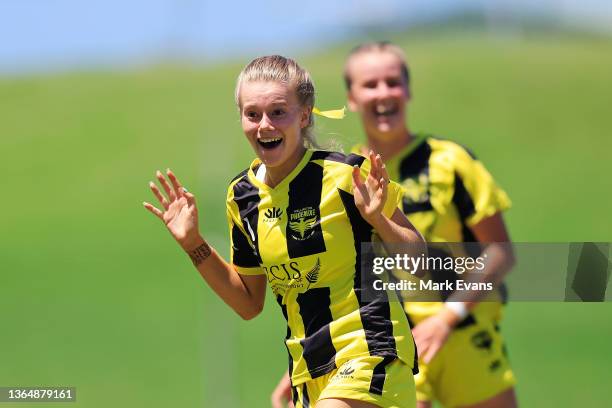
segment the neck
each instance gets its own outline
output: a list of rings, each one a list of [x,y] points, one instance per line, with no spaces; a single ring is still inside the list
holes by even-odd
[[[306,147],[300,146],[296,151],[286,162],[279,166],[271,167],[266,166],[265,182],[268,186],[272,187],[276,187],[281,182],[292,172],[299,163],[303,157],[306,151]]]
[[[392,137],[388,140],[382,140],[379,138],[374,138],[367,134],[367,150],[371,149],[376,153],[380,154],[384,161],[389,160],[401,151],[405,147],[411,143],[414,138],[406,127],[400,136]]]

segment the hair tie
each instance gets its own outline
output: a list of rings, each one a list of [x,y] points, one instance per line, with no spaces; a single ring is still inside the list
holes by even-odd
[[[317,107],[313,107],[311,112],[319,116],[325,117],[331,119],[343,119],[345,116],[345,112],[346,108],[344,107],[341,109],[332,110],[320,111]]]

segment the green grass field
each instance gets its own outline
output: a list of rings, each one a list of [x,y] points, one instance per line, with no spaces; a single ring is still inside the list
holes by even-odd
[[[284,323],[275,303],[269,300],[262,317],[244,323],[211,293],[161,224],[142,208],[141,201],[152,199],[147,186],[156,169],[172,168],[199,199],[203,232],[223,255],[228,252],[224,202],[228,180],[248,165],[253,155],[241,132],[233,100],[234,80],[244,62],[209,67],[165,66],[126,72],[81,72],[0,80],[0,166],[3,170],[0,265],[0,386],[72,385],[78,387],[78,402],[61,407],[269,407],[268,395],[285,368]],[[531,35],[519,41],[492,38],[476,33],[402,36],[395,39],[408,49],[413,79],[413,99],[409,114],[412,131],[426,131],[470,145],[512,197],[514,205],[506,216],[514,241],[612,241],[611,203],[612,41],[578,36]],[[518,393],[523,407],[609,406],[611,375],[612,304],[511,303],[503,326],[519,382]],[[341,75],[342,59],[352,44],[297,58],[314,75],[321,110],[345,104]],[[357,116],[351,114],[344,121],[318,120],[320,140],[335,139],[347,148],[362,137]]]

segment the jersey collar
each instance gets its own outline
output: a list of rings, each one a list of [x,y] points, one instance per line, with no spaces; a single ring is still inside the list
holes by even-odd
[[[257,179],[255,173],[256,168],[263,162],[258,158],[254,159],[249,168],[247,174],[249,181],[260,189],[269,191],[282,189],[285,186],[299,174],[299,173],[306,165],[310,160],[313,154],[313,150],[308,149],[300,161],[294,169],[278,184],[273,188],[269,186],[264,182]]]

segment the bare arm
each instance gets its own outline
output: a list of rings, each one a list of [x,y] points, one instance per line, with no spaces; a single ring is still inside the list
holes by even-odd
[[[485,268],[481,273],[468,275],[468,280],[472,282],[490,282],[496,287],[503,279],[515,263],[514,255],[507,230],[504,223],[501,213],[497,213],[492,216],[484,219],[471,228],[479,242],[487,244],[481,256],[486,257]],[[448,307],[442,307],[438,313],[424,320],[413,329],[414,338],[420,353],[425,362],[429,362],[444,344],[453,328],[464,318]],[[461,293],[459,300],[457,294],[451,295],[446,302],[462,302],[469,311],[478,304],[480,299],[484,294],[479,291],[470,291]]]
[[[167,194],[163,195],[154,183],[150,182],[150,188],[160,203],[164,211],[159,209],[147,202],[143,203],[144,207],[163,221],[168,230],[183,250],[187,252],[198,271],[212,289],[216,292],[218,296],[244,319],[251,319],[258,315],[263,308],[265,298],[266,282],[265,275],[245,276],[238,274],[232,265],[224,260],[202,237],[199,232],[198,221],[198,212],[194,196],[183,188],[174,174],[168,169],[167,174],[172,186],[172,188],[160,171],[155,175]]]

